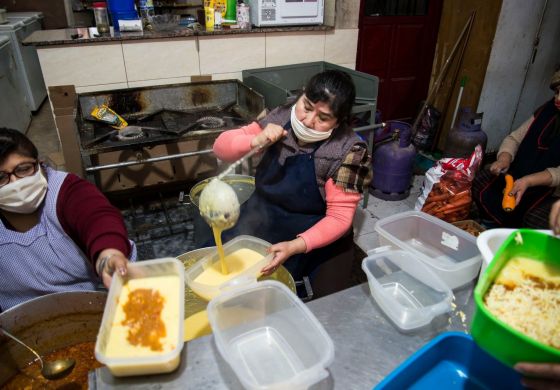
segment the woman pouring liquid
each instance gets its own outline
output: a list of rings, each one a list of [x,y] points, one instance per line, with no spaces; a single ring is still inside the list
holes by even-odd
[[[235,161],[253,148],[266,143],[273,143],[264,152],[256,171],[254,194],[242,205],[239,220],[235,227],[223,233],[224,242],[241,234],[246,234],[260,238],[272,243],[270,249],[275,255],[272,261],[261,271],[267,276],[283,264],[297,281],[304,276],[311,276],[318,266],[340,252],[340,248],[352,246],[352,221],[358,204],[371,179],[371,159],[365,143],[354,134],[348,123],[355,96],[355,88],[351,79],[345,72],[330,70],[313,76],[295,103],[277,108],[262,120],[241,128],[222,133],[215,142],[214,151],[218,158],[228,162]]]

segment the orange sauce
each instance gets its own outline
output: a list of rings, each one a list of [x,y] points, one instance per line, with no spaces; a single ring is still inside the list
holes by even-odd
[[[48,380],[42,377],[40,365],[38,361],[31,363],[2,387],[2,389],[12,390],[29,389],[63,389],[67,390],[74,389],[81,389],[86,390],[88,387],[88,372],[102,366],[95,358],[94,353],[95,342],[91,341],[77,344],[57,350],[44,356],[46,361],[50,361],[62,358],[71,358],[75,359],[76,363],[75,367],[67,377],[55,380]]]
[[[166,328],[161,316],[165,301],[164,297],[160,295],[159,291],[150,289],[135,289],[129,293],[128,300],[123,307],[125,318],[121,324],[129,327],[127,339],[130,344],[135,346],[140,345],[149,348],[154,351],[162,351],[163,347],[160,339],[166,336]]]

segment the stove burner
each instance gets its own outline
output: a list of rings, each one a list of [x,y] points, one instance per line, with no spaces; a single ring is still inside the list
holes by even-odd
[[[205,116],[200,118],[195,122],[198,123],[201,128],[207,129],[211,129],[223,127],[225,123],[224,119],[214,116]]]
[[[118,132],[117,134],[117,138],[122,141],[126,141],[131,140],[142,138],[144,137],[144,134],[141,128],[142,127],[134,126],[128,126]]]

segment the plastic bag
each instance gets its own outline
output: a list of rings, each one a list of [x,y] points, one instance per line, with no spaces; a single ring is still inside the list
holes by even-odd
[[[422,188],[421,193],[416,202],[415,209],[428,213],[448,222],[455,222],[467,219],[472,202],[471,187],[476,172],[482,160],[483,155],[481,146],[477,145],[473,153],[468,159],[460,158],[445,158],[440,160],[431,168],[426,172]]]

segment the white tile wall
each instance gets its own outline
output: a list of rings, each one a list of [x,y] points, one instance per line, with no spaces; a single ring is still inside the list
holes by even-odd
[[[294,64],[324,60],[325,36],[325,32],[295,32],[291,33],[266,33],[266,67]]]
[[[188,83],[191,81],[189,75],[184,77],[166,78],[148,80],[136,81],[129,81],[128,86],[131,88],[142,87],[153,86],[164,85],[175,84]]]
[[[348,63],[336,64],[353,70],[355,70],[356,69],[356,65],[353,61],[353,63]]]
[[[337,64],[355,63],[356,59],[358,36],[358,29],[339,29],[337,30],[325,32],[325,52],[324,57],[325,61]]]
[[[200,73],[198,53],[196,49],[196,42],[194,38],[187,39],[179,39],[123,43],[122,46],[128,81],[138,81],[170,78],[185,77],[192,75],[199,75]]]
[[[76,92],[79,93],[85,93],[101,91],[109,91],[119,89],[123,89],[128,88],[128,84],[126,83],[115,83],[113,84],[92,85],[90,86],[77,86],[76,88]]]
[[[218,73],[212,74],[212,79],[215,80],[220,80],[237,79],[241,81],[242,79],[242,73],[240,72],[233,72],[231,73]]]
[[[201,74],[210,74],[240,72],[245,69],[260,68],[265,66],[265,34],[248,34],[246,35],[231,35],[211,37],[201,37],[199,40],[200,54],[200,68]]]
[[[92,44],[77,46],[49,47],[37,50],[44,79],[47,86],[64,85],[72,84],[79,87],[104,84],[123,83],[127,82],[122,52],[121,43],[105,43],[103,44]]]

